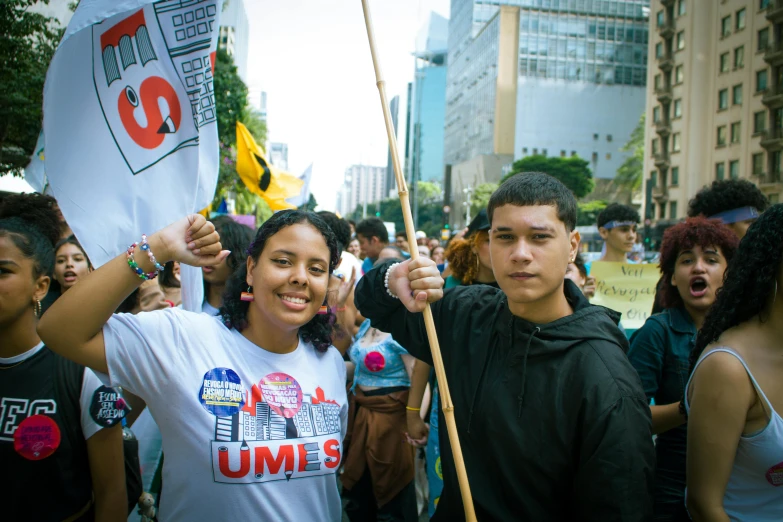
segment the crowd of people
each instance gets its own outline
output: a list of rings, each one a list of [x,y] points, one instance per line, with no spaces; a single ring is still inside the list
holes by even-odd
[[[423,512],[436,521],[465,520],[455,461],[464,460],[478,520],[703,521],[783,521],[783,318],[777,287],[783,283],[783,205],[773,205],[747,180],[718,181],[702,189],[690,203],[688,218],[666,230],[660,248],[656,312],[637,331],[623,328],[621,314],[590,302],[597,288],[591,264],[583,259],[573,194],[553,176],[526,172],[505,180],[467,227],[446,242],[417,231],[414,245],[374,217],[355,223],[330,212],[279,211],[255,231],[227,216],[186,216],[162,230],[128,239],[129,249],[96,269],[48,195],[6,195],[0,202],[0,448],[9,520],[121,521],[150,495],[141,489],[132,425],[146,408],[160,430],[164,455],[157,501],[159,520],[228,520],[236,518],[321,521],[417,521]],[[599,261],[633,263],[640,216],[633,207],[613,203],[599,214],[596,225],[604,245]],[[461,444],[461,456],[454,455],[446,430],[422,310],[431,305]],[[199,311],[183,310],[179,264],[202,267],[204,298]]]

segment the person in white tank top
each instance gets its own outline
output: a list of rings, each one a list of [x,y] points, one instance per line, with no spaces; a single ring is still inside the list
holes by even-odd
[[[751,226],[726,272],[725,282],[699,333],[691,362],[693,370],[685,391],[685,405],[688,410],[687,471],[686,505],[695,522],[778,522],[783,520],[783,376],[783,228],[783,204],[771,207]]]

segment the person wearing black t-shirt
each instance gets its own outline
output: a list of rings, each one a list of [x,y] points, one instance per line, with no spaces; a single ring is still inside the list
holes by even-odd
[[[0,350],[0,470],[0,489],[4,498],[2,511],[4,520],[69,521],[115,521],[127,518],[127,506],[121,422],[126,405],[115,390],[103,386],[92,372],[50,351],[36,333],[37,320],[41,313],[41,301],[46,296],[54,263],[54,243],[59,239],[60,229],[52,198],[35,194],[6,196],[0,203]]]

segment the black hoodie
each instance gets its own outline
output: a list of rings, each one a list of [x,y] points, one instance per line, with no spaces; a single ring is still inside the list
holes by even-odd
[[[566,279],[564,291],[574,313],[551,323],[538,325],[512,315],[503,291],[482,285],[449,289],[432,307],[466,467],[478,520],[483,521],[646,521],[652,518],[652,493],[654,461],[650,409],[639,379],[625,354],[629,344],[617,324],[620,314],[589,303],[573,283]],[[399,301],[389,296],[383,283],[390,261],[365,274],[356,289],[355,302],[362,315],[371,319],[372,326],[389,333],[417,359],[433,364],[422,315],[409,313]],[[444,487],[433,521],[464,520],[464,511],[442,411],[439,420]]]

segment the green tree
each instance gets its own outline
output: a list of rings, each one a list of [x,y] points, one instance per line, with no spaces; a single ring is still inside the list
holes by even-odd
[[[504,177],[503,181],[516,174],[527,172],[544,172],[558,179],[574,193],[577,198],[582,198],[591,193],[595,185],[589,166],[589,162],[577,156],[567,158],[555,157],[548,157],[540,155],[532,155],[516,161],[513,165],[511,173]]]
[[[316,199],[312,193],[310,193],[308,200],[306,203],[298,207],[299,210],[310,211],[315,211],[316,208],[318,204]]]
[[[12,173],[21,176],[22,170],[28,163],[41,129],[42,119],[43,89],[47,70],[63,31],[55,19],[28,10],[37,0],[3,0],[0,4],[0,71],[0,175]],[[40,0],[47,5],[49,0]]]
[[[608,204],[608,202],[603,200],[596,200],[594,201],[578,203],[577,214],[577,226],[590,226],[596,224],[598,215]]]
[[[618,169],[614,180],[617,185],[635,192],[640,189],[643,181],[644,149],[644,143],[645,115],[643,112],[638,123],[632,132],[629,141],[623,146],[622,151],[631,153]]]
[[[477,215],[481,209],[486,209],[490,198],[499,185],[498,183],[485,183],[477,186],[474,191],[471,197],[471,216],[473,217]]]

